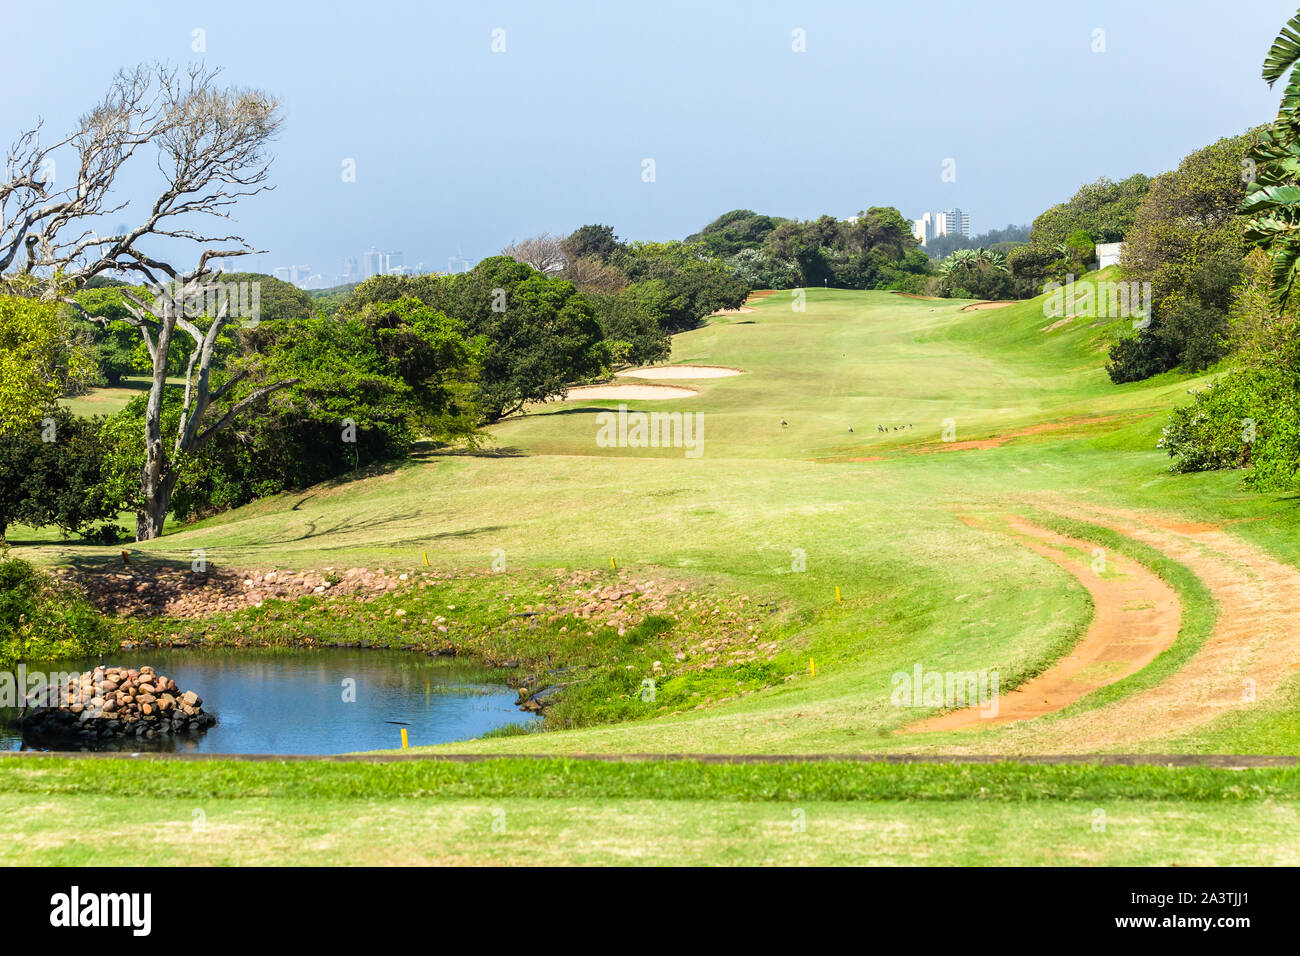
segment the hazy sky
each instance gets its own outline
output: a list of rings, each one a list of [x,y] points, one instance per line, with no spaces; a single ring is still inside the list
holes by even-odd
[[[871,205],[896,205],[908,216],[955,205],[970,210],[976,231],[1026,221],[1092,179],[1164,171],[1193,149],[1273,117],[1278,97],[1258,78],[1261,59],[1295,4],[1260,0],[1229,4],[1205,2],[779,2],[287,3],[171,3],[9,4],[0,45],[0,139],[6,141],[38,115],[60,130],[98,99],[115,69],[153,59],[221,66],[229,82],[266,89],[282,100],[286,121],[273,174],[278,189],[239,208],[240,226],[253,243],[269,250],[259,267],[306,263],[329,276],[373,245],[443,270],[458,250],[472,262],[525,235],[603,221],[625,238],[682,238],[725,210],[742,207],[793,217],[844,216]],[[342,181],[343,160],[356,160],[356,182]],[[947,158],[955,160],[956,182],[940,178]],[[792,50],[795,29],[805,31],[806,53]],[[495,29],[504,30],[505,53],[492,52]],[[642,181],[646,158],[655,162],[655,182]],[[193,51],[199,29],[207,50]],[[1101,29],[1105,52],[1092,52]]]

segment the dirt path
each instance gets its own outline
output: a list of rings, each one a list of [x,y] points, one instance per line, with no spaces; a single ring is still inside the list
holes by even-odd
[[[972,733],[955,746],[969,753],[1093,753],[1153,746],[1194,731],[1220,716],[1256,705],[1275,692],[1300,665],[1300,629],[1295,626],[1296,608],[1300,607],[1300,571],[1217,526],[1159,514],[1087,504],[1052,495],[1022,498],[1038,509],[1106,528],[1158,550],[1196,575],[1211,593],[1219,611],[1212,631],[1191,658],[1157,685],[1095,709],[1060,719],[1025,721],[1001,728],[997,734]]]
[[[1213,631],[1187,664],[1156,686],[1091,712],[1040,726],[1023,739],[1034,751],[1072,752],[1093,751],[1186,733],[1228,712],[1252,706],[1268,697],[1300,664],[1300,632],[1294,617],[1300,602],[1300,572],[1236,536],[1212,525],[1187,523],[1163,516],[1047,498],[1034,500],[1037,506],[1069,518],[1095,523],[1156,548],[1194,573],[1209,589],[1219,608]]]
[[[1058,534],[1013,514],[1007,522],[1019,542],[1073,574],[1090,593],[1095,608],[1093,621],[1084,638],[1053,666],[1016,689],[1000,695],[996,716],[982,716],[983,707],[973,706],[941,714],[907,728],[906,732],[951,731],[1023,721],[1058,711],[1095,690],[1137,672],[1175,641],[1181,621],[1181,605],[1174,591],[1153,572],[1137,562],[1115,555],[1105,555],[1103,574],[1094,569],[1094,544]]]

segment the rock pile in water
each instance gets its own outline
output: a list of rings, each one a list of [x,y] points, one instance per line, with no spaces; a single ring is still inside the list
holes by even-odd
[[[128,668],[100,666],[91,671],[71,676],[59,686],[46,689],[40,706],[28,711],[21,723],[23,734],[38,738],[95,740],[132,734],[147,737],[198,732],[217,722],[215,716],[202,710],[202,698],[192,691],[182,692],[172,679],[156,672],[153,667]]]

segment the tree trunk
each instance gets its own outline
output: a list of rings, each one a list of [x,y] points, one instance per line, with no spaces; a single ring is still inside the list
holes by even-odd
[[[145,490],[145,507],[137,511],[137,522],[136,541],[143,541],[161,537],[178,475],[175,471],[163,476],[151,485],[149,466],[146,465],[144,476]]]
[[[164,391],[166,387],[166,363],[176,319],[172,303],[164,303],[164,311],[153,352],[153,376],[145,416],[145,461],[141,475],[141,488],[144,500],[137,514],[137,542],[160,537],[176,479],[175,471],[166,475],[161,421]]]

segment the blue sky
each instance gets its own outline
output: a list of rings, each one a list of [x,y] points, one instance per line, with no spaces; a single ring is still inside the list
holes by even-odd
[[[267,252],[259,266],[307,264],[328,275],[373,245],[441,269],[458,251],[472,262],[525,235],[604,221],[626,238],[683,238],[723,211],[739,207],[804,218],[893,204],[910,217],[951,205],[970,209],[976,231],[1026,221],[1096,177],[1163,172],[1196,147],[1272,118],[1278,97],[1259,78],[1259,62],[1294,7],[1285,2],[1211,3],[737,3],[392,3],[375,3],[164,3],[17,5],[8,10],[0,48],[0,139],[7,141],[39,115],[60,130],[98,98],[115,69],[154,59],[221,67],[231,83],[263,88],[281,98],[287,123],[276,145],[275,192],[245,203],[237,214],[243,233]],[[356,161],[356,183],[342,181],[343,160]],[[492,52],[493,29],[505,30],[505,53]],[[947,158],[955,160],[956,182],[940,179]],[[791,49],[796,28],[806,35],[806,53]],[[655,182],[641,179],[646,158],[655,161]],[[194,30],[202,30],[207,51],[193,52]],[[1096,29],[1104,30],[1105,52],[1093,52]]]

